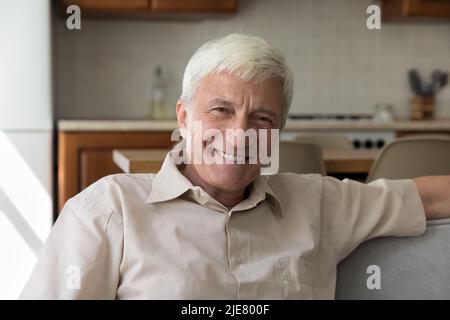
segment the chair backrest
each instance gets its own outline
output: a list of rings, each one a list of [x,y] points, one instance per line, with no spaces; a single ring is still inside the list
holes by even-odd
[[[294,140],[306,143],[311,143],[319,145],[321,148],[334,149],[352,149],[353,147],[352,141],[346,137],[342,135],[322,134],[303,134],[295,137]]]
[[[417,136],[398,139],[383,148],[372,166],[367,179],[368,182],[379,178],[394,179],[404,179],[428,175],[446,175],[450,174],[450,137],[438,135],[425,135],[423,136]]]
[[[317,145],[309,143],[305,143],[294,141],[280,141],[279,158],[279,172],[308,173],[318,173],[324,175],[326,174],[325,165],[321,148]]]
[[[336,299],[450,299],[450,219],[428,221],[425,233],[419,237],[387,237],[370,240],[362,244],[337,266]],[[378,274],[380,287],[373,287],[377,280]]]

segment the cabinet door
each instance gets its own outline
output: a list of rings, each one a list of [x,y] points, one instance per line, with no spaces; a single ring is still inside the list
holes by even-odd
[[[112,150],[107,150],[85,149],[80,151],[80,185],[81,191],[87,187],[98,180],[102,177],[112,174],[117,173],[122,173],[121,169],[116,166],[112,160]]]
[[[216,13],[225,12],[237,12],[237,0],[192,0],[188,1],[184,0],[150,0],[151,11],[156,12],[218,12]]]
[[[420,17],[450,17],[450,0],[409,0],[407,3],[407,9],[408,15]]]
[[[419,20],[434,20],[450,19],[450,0],[382,0],[382,16],[384,21],[396,21]]]
[[[64,7],[72,4],[77,5],[83,10],[84,9],[91,11],[123,11],[148,10],[149,6],[149,0],[63,0]]]
[[[423,135],[444,135],[450,136],[450,131],[399,131],[397,132],[396,133],[396,137],[398,138],[410,136]]]

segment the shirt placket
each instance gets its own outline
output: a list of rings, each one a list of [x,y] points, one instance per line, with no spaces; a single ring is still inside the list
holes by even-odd
[[[244,262],[245,257],[240,249],[242,244],[238,240],[239,238],[236,234],[237,231],[231,228],[231,220],[235,214],[245,214],[244,212],[240,213],[236,213],[236,212],[250,209],[256,207],[256,202],[246,200],[229,210],[212,198],[205,192],[201,190],[196,190],[194,193],[196,199],[202,206],[206,206],[210,208],[227,214],[227,220],[226,218],[225,228],[227,240],[227,258],[228,268],[233,277],[236,281],[237,285],[236,296],[238,300],[242,298],[241,290],[243,289],[241,285],[245,279],[242,277],[246,277],[238,270]]]
[[[237,245],[236,241],[233,241],[232,234],[230,231],[230,221],[232,217],[233,210],[231,210],[226,214],[228,215],[225,226],[227,238],[227,246],[228,250],[227,254],[228,258],[228,266],[231,273],[236,280],[237,284],[237,289],[236,296],[239,301],[240,298],[240,280],[236,274],[236,269],[242,262],[241,258],[238,254]]]
[[[226,223],[226,230],[228,245],[228,264],[230,271],[237,282],[237,300],[242,299],[242,285],[246,279],[245,278],[245,273],[242,272],[242,268],[243,264],[247,262],[246,257],[242,250],[243,243],[239,241],[240,237],[236,233],[237,231],[233,229],[231,224],[233,216],[237,214],[246,214],[245,212],[241,212],[235,213],[238,211],[242,211],[250,209],[255,207],[257,204],[250,201],[245,201],[228,211],[228,217]],[[244,296],[245,299],[245,293]]]

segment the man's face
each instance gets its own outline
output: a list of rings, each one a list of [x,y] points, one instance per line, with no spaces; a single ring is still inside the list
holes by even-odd
[[[282,93],[280,81],[273,79],[267,80],[260,83],[248,82],[241,80],[235,75],[224,72],[211,74],[203,79],[200,83],[196,93],[189,106],[191,122],[187,123],[186,114],[186,107],[180,100],[177,106],[177,114],[180,128],[187,128],[190,135],[194,140],[193,133],[193,123],[201,120],[203,137],[208,136],[207,132],[221,132],[220,138],[224,141],[219,141],[217,137],[208,141],[203,141],[195,150],[191,150],[190,154],[191,158],[194,153],[200,154],[209,149],[213,163],[192,163],[199,178],[206,184],[212,188],[223,191],[236,191],[244,189],[260,174],[260,165],[247,159],[245,164],[234,163],[230,164],[230,154],[238,156],[237,146],[246,146],[248,156],[248,139],[240,140],[236,137],[227,136],[226,130],[233,129],[241,129],[245,131],[252,128],[258,133],[260,129],[279,129],[281,124],[281,109]]]

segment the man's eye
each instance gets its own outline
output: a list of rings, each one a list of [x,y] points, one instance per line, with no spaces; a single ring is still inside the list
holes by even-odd
[[[272,119],[269,119],[271,118],[260,116],[262,117],[256,117],[257,120],[266,124],[272,124]]]
[[[222,112],[227,112],[226,108],[222,107],[218,107],[214,109],[215,111]]]

